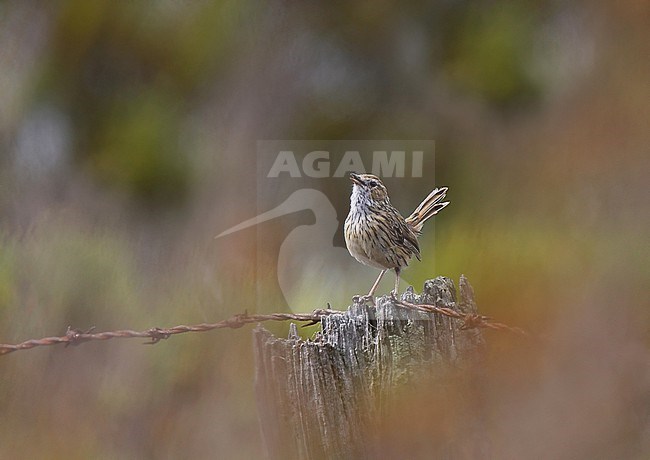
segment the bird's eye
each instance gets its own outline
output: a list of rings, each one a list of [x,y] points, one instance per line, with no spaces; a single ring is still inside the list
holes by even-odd
[[[368,182],[368,183],[371,188],[377,187],[378,185],[378,183],[376,181],[372,180]]]

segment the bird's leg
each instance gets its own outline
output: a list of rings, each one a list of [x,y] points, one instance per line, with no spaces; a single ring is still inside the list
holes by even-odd
[[[383,269],[380,273],[377,279],[373,285],[367,296],[368,297],[372,298],[380,282],[387,270],[388,269]]]
[[[364,296],[355,296],[356,299],[363,302],[372,301],[373,299],[374,294],[377,289],[380,282],[387,270],[388,269],[383,269],[380,273],[377,279],[371,288],[368,294]]]
[[[396,277],[395,286],[394,290],[391,293],[391,294],[393,298],[397,298],[399,285],[400,277],[400,270],[399,268],[395,268]]]

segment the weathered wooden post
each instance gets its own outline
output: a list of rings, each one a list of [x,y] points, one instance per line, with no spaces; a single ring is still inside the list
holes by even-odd
[[[461,330],[459,321],[442,315],[406,309],[397,305],[390,297],[378,298],[376,308],[354,303],[345,313],[324,316],[321,321],[322,330],[312,341],[299,338],[293,323],[287,339],[276,338],[259,325],[254,332],[256,363],[256,389],[262,433],[267,453],[271,459],[300,458],[366,458],[366,446],[373,441],[367,428],[371,419],[381,416],[382,395],[399,385],[415,381],[423,376],[445,372],[451,368],[468,367],[476,363],[484,344],[481,332],[477,329]],[[453,281],[443,276],[426,282],[422,295],[417,295],[409,288],[402,298],[411,303],[450,308],[463,313],[477,313],[472,289],[465,277],[460,276],[458,300]]]

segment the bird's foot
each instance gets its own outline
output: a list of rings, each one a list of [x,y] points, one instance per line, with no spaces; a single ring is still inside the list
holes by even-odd
[[[399,294],[398,290],[395,289],[390,292],[390,296],[393,301],[395,301],[399,300]]]
[[[352,299],[354,303],[363,304],[365,304],[369,302],[372,306],[373,305],[375,304],[374,300],[374,296],[370,295],[365,295],[361,296],[359,295],[355,295]]]

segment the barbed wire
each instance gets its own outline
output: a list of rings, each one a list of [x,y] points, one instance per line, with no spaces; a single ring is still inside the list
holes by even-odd
[[[205,332],[217,329],[227,328],[236,329],[250,323],[256,323],[268,321],[293,321],[306,322],[305,326],[316,324],[325,316],[335,313],[343,313],[339,310],[318,309],[309,314],[284,313],[262,314],[250,315],[246,312],[234,315],[230,318],[214,323],[204,323],[193,325],[180,325],[169,328],[162,328],[154,327],[144,331],[124,330],[109,331],[95,333],[93,328],[84,332],[80,330],[69,327],[64,336],[28,340],[17,344],[0,344],[0,355],[5,355],[20,350],[24,350],[42,346],[50,346],[59,344],[74,345],[90,341],[98,341],[119,338],[150,338],[145,344],[155,344],[174,335],[191,332]]]
[[[174,335],[191,332],[204,332],[226,328],[236,329],[248,324],[269,321],[290,321],[305,322],[304,326],[314,325],[320,322],[323,317],[334,314],[343,314],[345,311],[329,309],[315,309],[312,313],[286,313],[258,314],[250,315],[245,312],[215,323],[203,323],[192,325],[180,325],[169,328],[162,328],[154,327],[143,331],[125,330],[94,332],[94,327],[85,331],[68,327],[65,335],[28,340],[17,344],[0,344],[0,356],[21,350],[31,349],[37,347],[62,344],[66,346],[79,344],[90,341],[100,341],[118,338],[147,338],[151,340],[144,344],[155,344]],[[509,326],[503,323],[491,320],[489,317],[477,314],[463,313],[453,309],[425,304],[414,304],[403,300],[393,299],[396,304],[404,308],[431,313],[436,313],[462,321],[461,329],[487,328],[494,330],[508,331],[521,336],[531,336],[528,332],[521,328]]]
[[[460,329],[465,330],[477,328],[486,328],[494,330],[505,330],[521,336],[530,336],[530,333],[523,329],[518,327],[513,327],[501,322],[494,321],[489,317],[482,315],[471,313],[463,313],[450,308],[426,304],[415,304],[402,300],[395,300],[395,303],[403,307],[419,311],[441,314],[445,316],[461,320],[462,322]]]

